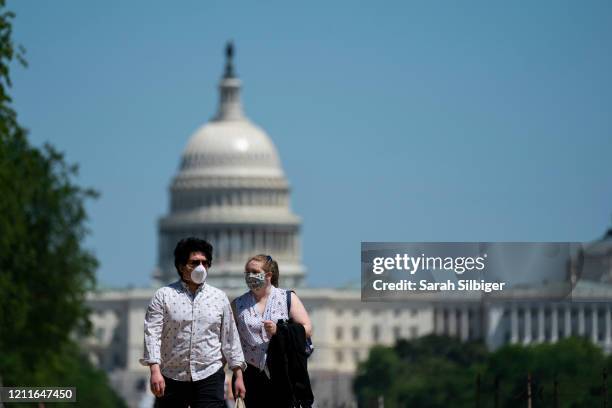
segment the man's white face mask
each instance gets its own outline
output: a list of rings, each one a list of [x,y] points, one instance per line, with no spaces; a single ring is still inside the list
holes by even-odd
[[[201,264],[191,271],[191,279],[194,283],[199,284],[203,283],[206,279],[207,275],[207,271],[205,267]]]

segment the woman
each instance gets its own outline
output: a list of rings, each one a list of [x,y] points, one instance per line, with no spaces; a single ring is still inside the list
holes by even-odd
[[[268,407],[273,406],[273,398],[276,393],[272,386],[266,360],[269,342],[272,337],[277,331],[276,322],[280,319],[292,319],[296,323],[303,325],[306,338],[311,338],[312,328],[311,322],[302,302],[294,292],[278,288],[279,273],[278,264],[270,256],[258,255],[249,259],[245,266],[245,281],[250,290],[233,301],[234,313],[243,350],[247,364],[247,368],[244,372],[243,377],[246,390],[245,402],[247,407]]]

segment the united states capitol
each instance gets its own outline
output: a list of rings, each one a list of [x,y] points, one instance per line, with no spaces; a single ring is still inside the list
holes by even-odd
[[[409,302],[362,302],[359,289],[310,288],[305,285],[306,266],[302,264],[300,239],[301,219],[290,207],[290,185],[284,173],[279,155],[271,137],[245,115],[241,101],[241,82],[235,72],[232,51],[228,46],[224,70],[220,81],[218,110],[212,119],[197,130],[186,143],[178,171],[171,182],[169,212],[158,221],[158,259],[152,287],[146,288],[99,291],[88,296],[93,328],[92,336],[81,340],[92,361],[108,373],[113,386],[132,407],[152,406],[153,398],[148,389],[149,370],[138,363],[143,351],[143,321],[146,307],[156,288],[177,279],[172,256],[174,246],[179,239],[194,235],[210,241],[215,248],[214,264],[209,273],[208,282],[226,292],[231,300],[244,292],[244,263],[249,256],[260,253],[272,254],[279,263],[281,274],[280,286],[294,289],[303,301],[312,319],[315,350],[308,363],[315,397],[319,407],[356,406],[352,390],[352,381],[359,363],[367,358],[369,349],[376,344],[390,345],[400,338],[409,339],[433,333],[457,337],[462,340],[482,340],[491,350],[508,343],[526,344],[556,341],[567,336],[586,336],[608,352],[612,351],[612,230],[585,248],[585,265],[594,265],[578,279],[568,271],[567,279],[575,284],[570,297],[552,302],[544,297],[542,288],[537,286],[504,290],[502,299],[489,303],[476,296],[455,298],[447,293],[440,297],[416,298]]]

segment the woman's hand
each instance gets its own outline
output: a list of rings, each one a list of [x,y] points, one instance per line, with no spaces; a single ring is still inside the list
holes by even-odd
[[[268,337],[269,338],[270,338],[276,333],[277,327],[277,326],[273,321],[269,320],[264,320],[263,322],[264,328]]]
[[[165,381],[161,373],[159,364],[154,364],[150,366],[151,373],[150,384],[151,392],[157,397],[161,397],[164,395],[165,387]]]

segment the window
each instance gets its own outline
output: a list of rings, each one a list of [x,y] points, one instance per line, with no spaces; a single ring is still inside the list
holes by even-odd
[[[372,338],[374,342],[379,342],[380,340],[380,328],[378,325],[374,325],[372,328]]]
[[[336,327],[336,340],[342,340],[343,336],[343,328],[339,326],[340,327]]]
[[[358,340],[359,338],[360,332],[359,327],[356,327],[356,326],[352,328],[352,334],[353,340]]]
[[[337,363],[342,363],[344,358],[343,353],[341,350],[337,350],[339,351],[336,351],[336,359]]]
[[[360,359],[359,352],[356,350],[354,350],[353,353],[353,359],[355,363],[358,363]]]

